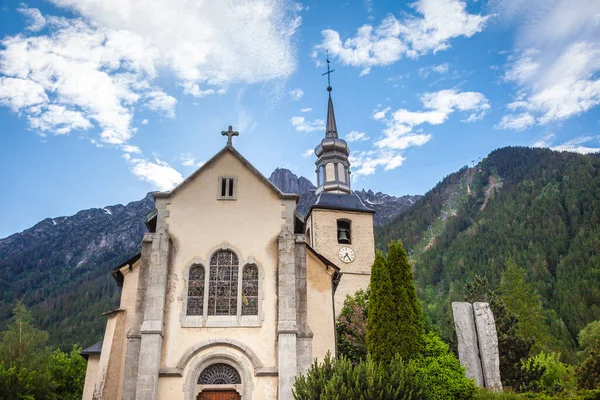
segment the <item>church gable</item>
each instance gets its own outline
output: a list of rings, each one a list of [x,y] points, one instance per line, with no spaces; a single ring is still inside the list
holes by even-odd
[[[200,175],[220,164],[223,158],[228,158],[228,155],[232,156],[250,172],[272,192],[281,199],[297,199],[300,197],[295,194],[283,193],[264,176],[230,144],[228,144],[214,156],[172,190],[164,193],[170,197],[183,190],[193,182]],[[233,181],[228,180],[226,187],[219,187],[218,197],[223,198],[229,197],[235,197],[235,193],[230,193],[229,183]],[[223,178],[235,178],[232,176],[228,176],[224,173]],[[233,180],[234,190],[236,182]]]

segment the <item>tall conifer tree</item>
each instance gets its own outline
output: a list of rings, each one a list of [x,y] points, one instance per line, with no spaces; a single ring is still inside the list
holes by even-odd
[[[397,351],[405,360],[413,358],[421,352],[423,341],[424,328],[422,318],[422,309],[415,289],[411,267],[409,263],[407,255],[400,241],[396,242],[391,241],[387,258],[387,264],[391,280],[396,322],[398,331],[401,338],[401,344]]]
[[[401,344],[401,337],[399,334],[397,322],[397,314],[393,296],[392,283],[385,259],[381,252],[377,252],[371,273],[369,299],[369,313],[367,323],[367,348],[374,361],[378,362],[389,363],[393,358]]]

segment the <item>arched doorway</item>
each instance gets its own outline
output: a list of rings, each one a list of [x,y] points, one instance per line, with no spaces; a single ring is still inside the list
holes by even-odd
[[[241,386],[242,382],[239,372],[231,365],[224,363],[216,363],[208,366],[201,372],[197,383],[203,388],[198,395],[196,400],[241,400]]]

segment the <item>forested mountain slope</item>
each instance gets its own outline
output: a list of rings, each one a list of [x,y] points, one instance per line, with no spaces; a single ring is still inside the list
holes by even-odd
[[[578,332],[589,322],[600,318],[600,157],[539,149],[511,147],[494,151],[475,167],[462,169],[446,178],[422,198],[410,209],[376,231],[377,246],[383,250],[391,239],[401,239],[412,256],[418,293],[432,321],[440,326],[446,337],[451,335],[450,301],[463,300],[465,283],[478,275],[485,276],[493,287],[498,287],[509,258],[527,271],[527,281],[541,297],[545,333],[544,346],[573,356]]]

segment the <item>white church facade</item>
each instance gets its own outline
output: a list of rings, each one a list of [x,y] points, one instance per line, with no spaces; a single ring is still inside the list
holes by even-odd
[[[227,146],[171,191],[154,193],[156,209],[147,219],[148,232],[143,236],[141,253],[114,269],[113,277],[121,288],[120,308],[105,313],[107,323],[103,341],[84,350],[88,362],[83,399],[201,400],[292,399],[292,390],[295,377],[307,371],[314,359],[322,360],[327,353],[336,354],[335,319],[347,295],[367,286],[374,255],[373,214],[350,189],[349,151],[346,142],[338,137],[330,88],[326,135],[315,150],[317,158],[318,199],[304,220],[295,214],[298,195],[283,193],[250,164],[232,145],[232,128],[222,134],[229,136]]]

